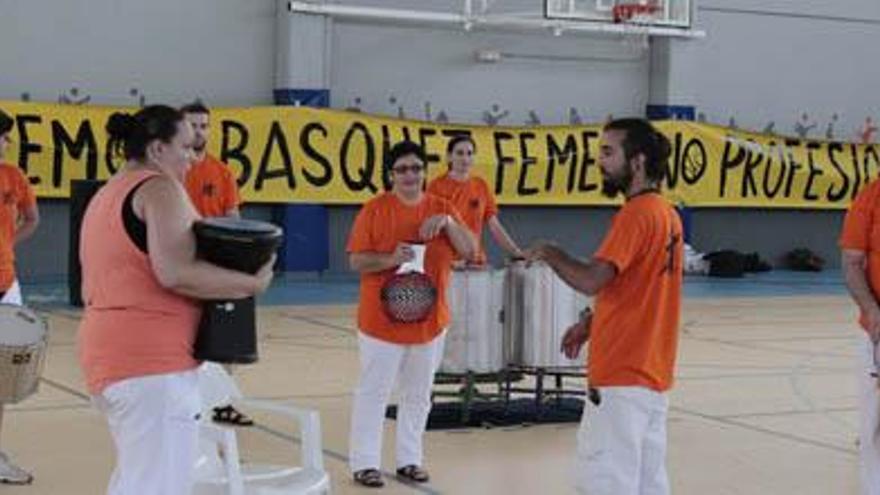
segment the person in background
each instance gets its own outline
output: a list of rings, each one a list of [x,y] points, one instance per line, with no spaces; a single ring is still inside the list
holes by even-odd
[[[429,182],[426,192],[446,199],[455,207],[462,217],[466,225],[474,235],[478,243],[478,250],[473,259],[465,261],[475,265],[486,265],[487,257],[481,241],[484,226],[488,226],[490,233],[497,244],[512,258],[523,258],[522,251],[503,226],[498,217],[499,210],[494,195],[485,181],[481,178],[472,174],[476,149],[473,139],[465,134],[451,137],[447,145],[447,153],[448,171],[443,175]]]
[[[877,350],[880,339],[880,262],[880,244],[876,235],[880,220],[880,181],[875,180],[860,191],[851,205],[845,217],[839,243],[841,250],[841,263],[846,285],[850,294],[860,311],[859,324],[861,330],[857,337],[857,382],[859,394],[860,425],[859,430],[859,471],[863,495],[880,495],[880,447],[877,442],[877,434],[880,423],[880,357]]]
[[[204,218],[215,217],[239,217],[240,197],[236,180],[228,165],[207,153],[207,147],[210,128],[210,110],[200,101],[183,106],[180,110],[186,120],[192,127],[194,135],[193,147],[194,161],[188,171],[184,182],[188,194],[197,212]],[[229,404],[221,404],[213,408],[213,420],[219,423],[224,423],[240,426],[253,426],[253,420]],[[234,368],[230,365],[223,365],[223,369],[231,376]]]
[[[0,303],[19,305],[23,304],[20,286],[15,272],[15,247],[22,241],[32,236],[39,223],[39,213],[35,194],[29,182],[19,167],[5,161],[8,150],[12,142],[11,135],[14,125],[14,119],[0,109],[0,197],[3,201],[0,205]],[[0,482],[11,484],[30,484],[33,480],[33,476],[13,463],[5,452],[0,451]],[[0,403],[0,427],[2,424],[4,406]]]

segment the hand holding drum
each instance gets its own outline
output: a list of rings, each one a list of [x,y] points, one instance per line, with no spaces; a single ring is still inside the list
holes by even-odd
[[[277,259],[277,254],[273,252],[270,258],[255,274],[257,280],[256,293],[262,293],[266,291],[271,283],[274,275],[274,266]]]
[[[262,292],[270,285],[275,253],[281,243],[283,234],[280,228],[270,223],[226,217],[199,220],[193,227],[197,243],[197,254],[200,259],[225,268],[252,274],[256,277],[255,292]],[[253,297],[244,299],[225,301],[205,301],[198,334],[194,347],[194,355],[197,359],[223,363],[254,363],[257,359],[256,322],[255,303]]]
[[[560,248],[555,243],[547,241],[540,241],[522,253],[524,257],[527,267],[532,265],[535,262],[547,262],[552,258],[558,258],[562,252]]]

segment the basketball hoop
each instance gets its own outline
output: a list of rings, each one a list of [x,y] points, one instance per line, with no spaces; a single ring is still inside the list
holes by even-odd
[[[627,24],[627,29],[623,34],[625,44],[635,53],[642,53],[649,48],[649,39],[650,27],[656,24],[658,15],[663,9],[660,4],[656,0],[646,3],[630,3],[624,2],[616,3],[612,9],[612,19],[615,24]]]
[[[612,17],[614,23],[628,23],[647,19],[649,23],[653,23],[655,14],[661,10],[661,6],[655,2],[645,3],[631,3],[621,2],[614,5],[612,9]]]

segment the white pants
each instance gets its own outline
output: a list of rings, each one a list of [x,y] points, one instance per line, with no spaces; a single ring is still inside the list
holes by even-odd
[[[12,284],[5,292],[3,296],[0,300],[0,303],[17,305],[21,306],[23,303],[20,286],[17,280],[14,280]]]
[[[666,428],[668,400],[666,395],[643,387],[604,387],[598,389],[601,398],[598,406],[586,399],[579,430],[575,470],[575,483],[578,493],[584,495],[666,495],[670,492],[665,462],[666,452]]]
[[[381,464],[383,428],[386,407],[395,381],[399,381],[399,396],[397,413],[396,446],[397,468],[413,464],[422,467],[423,459],[422,439],[431,407],[431,391],[434,375],[442,357],[445,331],[429,343],[418,345],[401,345],[382,341],[359,332],[359,347],[360,369],[359,382],[354,394],[350,436],[350,467],[353,472],[368,468],[379,469]]]
[[[108,487],[107,495],[187,495],[191,493],[198,450],[198,415],[200,406],[197,371],[192,370],[183,372],[137,377],[114,383],[93,399],[99,410],[105,414],[117,451],[117,462]]]
[[[860,426],[859,433],[859,455],[862,495],[880,495],[880,437],[878,437],[878,428],[880,428],[880,389],[878,389],[878,380],[869,375],[876,370],[873,357],[874,348],[870,339],[864,331],[860,331],[858,343],[858,353],[857,380],[859,391]]]

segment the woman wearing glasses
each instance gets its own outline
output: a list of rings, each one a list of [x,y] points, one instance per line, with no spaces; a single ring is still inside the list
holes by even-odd
[[[450,320],[445,296],[453,260],[457,257],[468,259],[476,253],[477,243],[450,202],[424,193],[426,159],[423,149],[415,143],[403,141],[390,148],[388,164],[392,188],[366,202],[355,219],[347,247],[351,268],[361,274],[358,310],[360,373],[354,396],[350,437],[350,466],[356,483],[371,487],[384,486],[380,473],[383,421],[387,402],[395,381],[399,379],[399,405],[397,417],[396,452],[397,476],[407,481],[426,482],[430,478],[423,466],[422,441],[430,408],[430,393],[434,374],[442,355],[444,330]],[[381,293],[400,265],[412,261],[415,256],[412,243],[424,243],[424,271],[436,290],[436,300],[427,315],[418,321],[396,321],[383,303]]]

